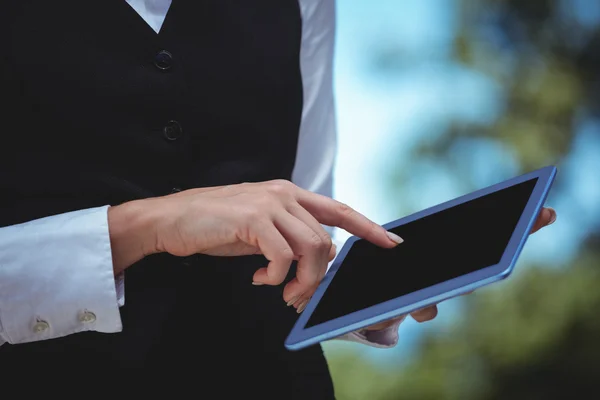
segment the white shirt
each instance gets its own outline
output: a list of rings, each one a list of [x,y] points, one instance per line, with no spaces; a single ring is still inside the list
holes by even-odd
[[[82,210],[44,218],[17,225],[0,228],[0,345],[6,342],[15,344],[55,338],[89,330],[114,334],[123,330],[118,307],[124,303],[124,281],[114,278],[106,206]],[[333,94],[333,56],[335,32],[335,0],[299,0],[303,23],[300,62],[304,92],[304,100],[295,167],[291,180],[302,188],[332,197],[332,176],[336,150],[336,129]],[[159,32],[172,0],[126,0],[155,31]],[[362,342],[378,347],[390,347],[397,343],[397,323],[394,327],[367,337],[357,333],[346,335],[344,339]]]

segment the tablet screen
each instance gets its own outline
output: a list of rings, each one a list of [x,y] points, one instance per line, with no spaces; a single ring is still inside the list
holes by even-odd
[[[364,240],[360,240],[354,243],[306,324],[307,328],[443,282],[499,263],[537,182],[536,178],[472,200],[407,223],[390,230],[404,238],[404,243],[392,249],[382,249]]]

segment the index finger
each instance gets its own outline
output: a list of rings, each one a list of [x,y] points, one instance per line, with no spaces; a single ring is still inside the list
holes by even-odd
[[[402,238],[395,234],[387,231],[381,226],[372,221],[349,206],[325,196],[321,195],[299,188],[296,198],[300,205],[315,217],[320,223],[341,228],[380,247],[389,248],[394,247],[403,242]]]
[[[261,268],[256,271],[253,277],[253,283],[256,285],[266,284],[271,285],[278,285],[282,283],[287,275],[294,257],[294,252],[287,241],[273,225],[264,224],[263,226],[259,227],[258,232],[257,244],[263,255],[270,261],[266,268]]]

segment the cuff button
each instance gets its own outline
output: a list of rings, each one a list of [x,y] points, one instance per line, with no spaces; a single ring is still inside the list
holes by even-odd
[[[35,333],[42,333],[47,330],[48,330],[50,326],[49,325],[46,321],[42,321],[40,320],[36,322],[36,323],[33,327],[34,334]]]
[[[96,321],[96,315],[93,313],[89,311],[84,311],[86,312],[81,313],[79,317],[79,321],[83,323],[90,323]]]

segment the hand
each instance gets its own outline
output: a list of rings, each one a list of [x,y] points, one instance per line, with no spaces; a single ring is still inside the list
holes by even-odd
[[[530,233],[534,233],[544,227],[553,224],[557,218],[556,211],[552,208],[543,208],[540,213]],[[412,318],[418,322],[425,322],[434,319],[438,313],[437,305],[435,305],[416,311],[410,314]],[[388,321],[387,321],[367,327],[366,330],[383,330],[395,324],[397,319],[393,319]]]
[[[198,253],[216,256],[236,256],[262,254],[270,261],[267,266],[256,271],[253,278],[254,284],[279,285],[284,281],[293,260],[298,260],[296,276],[285,286],[283,296],[288,305],[293,305],[301,311],[325,274],[328,263],[336,254],[330,237],[321,224],[340,227],[381,247],[391,248],[401,243],[402,239],[381,227],[349,207],[332,199],[302,189],[287,181],[278,180],[261,183],[247,183],[221,187],[194,189],[167,196],[139,201],[135,205],[127,204],[109,208],[109,223],[114,262],[124,268],[130,262],[149,254],[165,252],[178,256],[187,256]],[[145,232],[139,242],[133,243],[131,238],[137,236],[130,231],[128,236],[123,233],[141,217],[147,221],[136,233]],[[136,257],[127,253],[140,248],[143,254]]]

